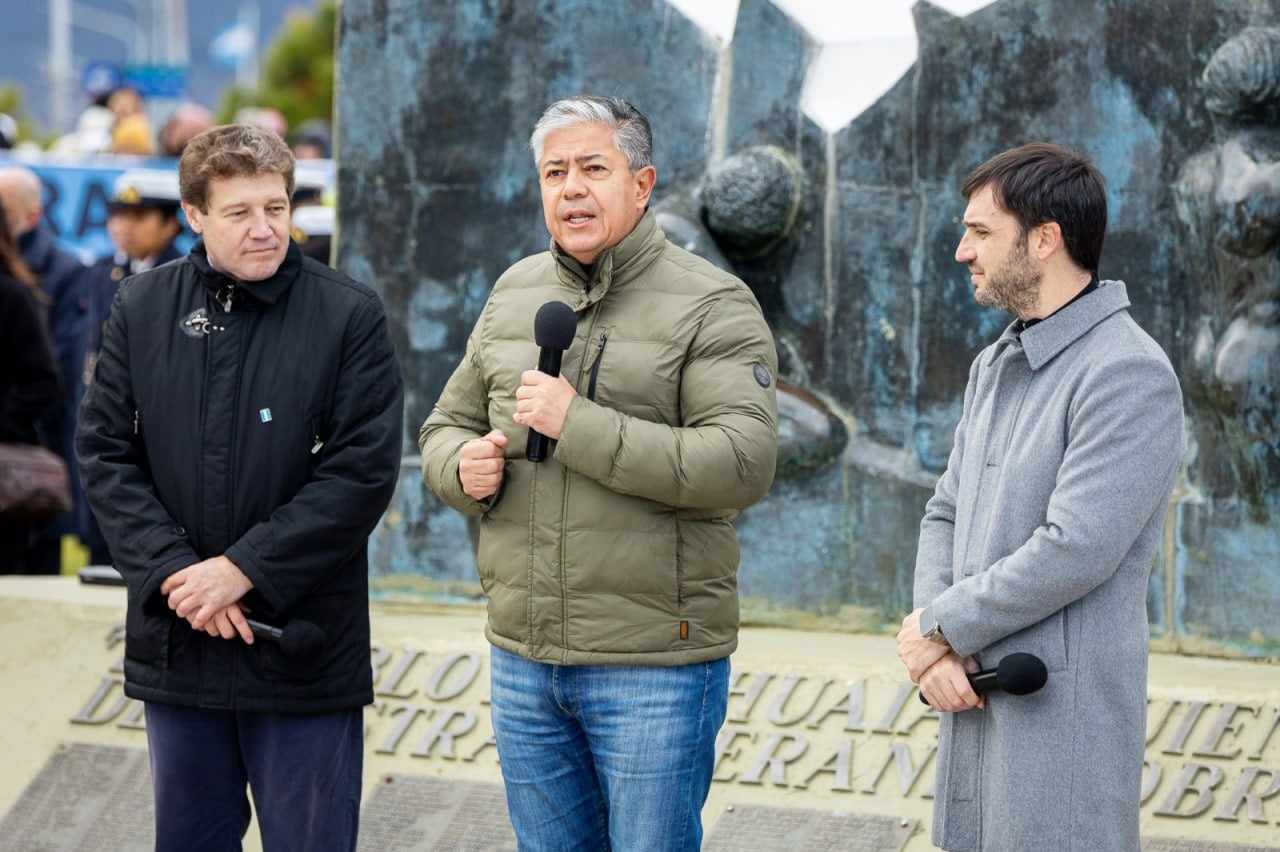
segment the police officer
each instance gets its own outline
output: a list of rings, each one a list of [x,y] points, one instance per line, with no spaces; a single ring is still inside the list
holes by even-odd
[[[116,291],[125,277],[153,268],[184,256],[174,243],[184,228],[179,217],[180,205],[176,172],[148,169],[128,170],[117,179],[108,207],[107,230],[115,248],[114,253],[101,258],[91,268],[91,290],[93,325],[92,351],[96,353],[100,346],[101,325],[106,320]]]
[[[88,271],[91,324],[89,354],[86,360],[85,383],[89,383],[101,345],[103,324],[107,321],[116,292],[124,278],[184,257],[175,244],[184,227],[179,217],[180,205],[178,178],[176,171],[136,169],[124,172],[116,181],[108,207],[107,231],[115,248],[114,253],[100,258]],[[82,521],[91,564],[111,564],[112,560],[95,519],[88,513]]]
[[[329,266],[332,237],[335,226],[335,210],[331,203],[332,165],[303,160],[298,164],[292,198],[293,208],[291,237],[300,247],[305,255]]]
[[[305,255],[329,266],[330,260],[331,244],[335,221],[335,209],[321,204],[298,206],[293,213],[291,237],[298,244]]]

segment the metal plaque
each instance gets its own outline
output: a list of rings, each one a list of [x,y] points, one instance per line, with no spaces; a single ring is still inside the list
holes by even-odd
[[[143,749],[75,743],[60,744],[0,823],[0,852],[96,852],[109,849],[115,852],[149,852],[153,849],[154,807],[147,754]]]
[[[416,775],[386,774],[368,794],[361,818],[358,852],[496,852],[516,852],[516,840],[508,817],[502,784],[463,781]]]
[[[1143,840],[1142,845],[1143,852],[1277,852],[1280,848],[1273,846],[1268,847],[1202,840],[1171,838],[1150,837]]]
[[[900,852],[916,830],[917,820],[906,818],[836,811],[730,805],[708,836],[704,845],[705,852],[738,852],[749,849],[755,852]]]

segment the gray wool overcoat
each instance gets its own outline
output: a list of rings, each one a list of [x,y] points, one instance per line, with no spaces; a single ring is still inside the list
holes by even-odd
[[[1044,659],[1049,683],[1033,696],[988,695],[986,709],[941,715],[932,841],[946,850],[1137,852],[1146,703],[1148,623],[1145,604],[1148,581],[1183,448],[1183,409],[1178,382],[1166,354],[1130,317],[1124,283],[1106,282],[1020,334],[1011,326],[973,361],[952,454],[922,519],[914,583],[915,605],[926,608],[921,624],[936,620],[954,650],[990,668],[1009,652],[1030,652]]]

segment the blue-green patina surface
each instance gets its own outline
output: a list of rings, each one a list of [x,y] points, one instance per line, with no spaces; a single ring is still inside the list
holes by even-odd
[[[813,37],[766,0],[742,0],[732,45],[723,46],[663,1],[477,0],[425,4],[404,0],[344,0],[339,55],[340,267],[379,289],[388,304],[408,381],[406,463],[398,496],[372,544],[376,588],[457,599],[477,592],[468,525],[423,490],[413,459],[412,439],[457,359],[494,278],[512,261],[547,247],[527,135],[544,105],[578,92],[624,95],[648,114],[656,131],[657,209],[681,218],[691,236],[711,245],[698,209],[700,181],[732,155],[767,145],[799,170],[798,212],[785,239],[760,257],[725,256],[759,296],[779,339],[791,407],[783,442],[798,460],[765,501],[743,515],[741,585],[747,619],[874,629],[894,624],[909,606],[916,531],[923,504],[948,456],[970,359],[1003,328],[1005,316],[974,306],[964,270],[952,258],[964,203],[956,188],[962,174],[1000,149],[1044,138],[1091,154],[1108,180],[1111,222],[1101,273],[1127,282],[1137,318],[1166,349],[1188,387],[1198,323],[1232,310],[1214,302],[1224,274],[1212,236],[1190,226],[1174,200],[1183,169],[1195,156],[1224,144],[1198,82],[1214,51],[1248,26],[1280,21],[1280,3],[1232,0],[1179,4],[1084,0],[1002,0],[964,18],[917,3],[918,63],[877,102],[834,134],[821,129],[799,108],[806,72],[818,49]],[[1187,395],[1192,446],[1152,578],[1149,608],[1153,635],[1187,650],[1275,656],[1280,650],[1280,422],[1273,388],[1246,412],[1207,388]],[[1228,432],[1262,460],[1256,477],[1231,485],[1201,463]],[[1250,271],[1271,300],[1280,285],[1274,241]],[[1177,37],[1150,38],[1177,19]]]

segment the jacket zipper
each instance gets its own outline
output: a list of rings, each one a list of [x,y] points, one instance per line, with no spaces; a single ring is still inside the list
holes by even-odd
[[[239,321],[241,325],[235,374],[235,388],[233,396],[231,426],[228,443],[227,486],[227,526],[228,540],[235,523],[235,493],[238,427],[237,423],[240,400],[240,392],[243,375],[243,367],[250,338],[255,325],[253,321],[255,317],[252,313],[242,315]],[[233,653],[231,659],[231,679],[229,699],[234,703],[238,690],[239,674],[241,654]],[[228,285],[227,300],[224,306],[228,314],[233,304],[235,292],[235,285]]]
[[[567,610],[567,588],[565,580],[565,566],[567,561],[566,546],[566,524],[568,512],[571,478],[569,468],[562,468],[563,485],[562,494],[562,511],[560,524],[559,559],[559,568],[561,591],[562,619],[562,635],[561,646],[566,659],[568,651],[567,630],[568,615]],[[575,390],[582,392],[581,385],[585,370],[589,347],[584,347],[580,363]],[[599,313],[599,301],[591,309],[592,313],[587,335],[588,342],[592,337]]]
[[[237,424],[240,396],[240,387],[243,375],[243,366],[252,324],[250,322],[250,328],[242,329],[237,356],[235,379],[235,388],[233,396],[231,427],[228,443],[227,498],[228,535],[235,522],[235,490],[238,428]],[[240,321],[242,325],[250,317],[242,317]]]
[[[133,413],[133,435],[136,437],[140,436],[141,419],[140,410],[135,409]]]
[[[210,380],[212,354],[211,350],[213,345],[211,338],[206,337],[203,353],[203,375],[200,393],[200,417],[198,437],[199,441],[198,446],[202,448],[206,446],[205,439],[207,428],[207,420],[209,401],[208,389]],[[197,501],[198,505],[196,517],[200,519],[200,524],[203,528],[206,522],[205,475],[205,465],[202,453],[196,469],[197,489]]]
[[[603,355],[607,341],[608,331],[606,330],[601,333],[598,344],[596,357],[590,371],[590,377],[588,385],[587,396],[588,400],[594,401],[596,396],[599,370],[601,365]]]

